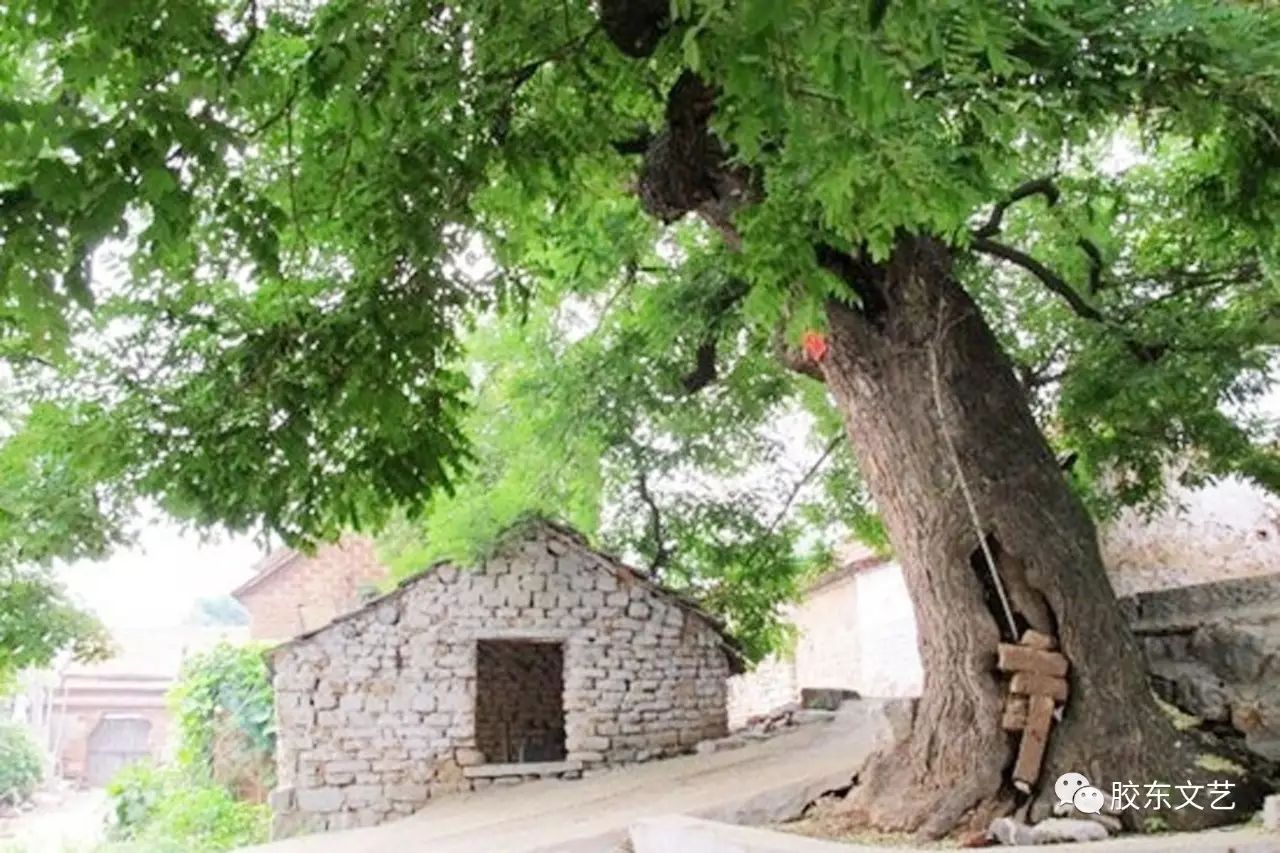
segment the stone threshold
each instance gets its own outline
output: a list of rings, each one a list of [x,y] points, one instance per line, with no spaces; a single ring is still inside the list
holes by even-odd
[[[584,763],[574,760],[564,760],[566,761],[489,764],[470,766],[463,769],[464,776],[468,778],[488,778],[538,776],[556,776],[564,773],[581,771]]]

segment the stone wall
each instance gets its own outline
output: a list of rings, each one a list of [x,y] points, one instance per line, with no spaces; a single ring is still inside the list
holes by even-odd
[[[571,771],[671,755],[726,732],[725,685],[733,660],[722,636],[703,615],[675,597],[662,593],[634,572],[586,548],[577,536],[542,523],[472,571],[439,565],[388,596],[314,633],[282,646],[273,653],[278,722],[278,790],[272,794],[276,835],[373,824],[420,809],[429,798],[489,784],[475,769],[496,759],[481,752],[477,735],[477,645],[484,640],[520,640],[562,644],[566,752]]]
[[[1217,726],[1230,726],[1244,735],[1247,747],[1271,760],[1280,760],[1280,575],[1271,575],[1143,593],[1120,600],[1123,610],[1143,648],[1157,693],[1177,706]]]
[[[856,572],[838,572],[810,590],[803,600],[795,606],[791,615],[794,624],[801,627],[795,649],[796,687],[855,687],[858,680],[857,666],[861,658],[858,621],[848,616],[858,610],[858,580]]]
[[[793,653],[772,655],[755,665],[750,671],[730,678],[728,683],[727,714],[729,728],[735,731],[744,727],[753,716],[762,714],[796,701],[799,696],[799,687],[796,681],[796,668]]]
[[[1248,637],[1271,630],[1253,622],[1239,630],[1217,626],[1220,615],[1235,612],[1237,590],[1270,590],[1280,571],[1280,508],[1273,499],[1230,479],[1194,492],[1174,492],[1182,507],[1146,520],[1132,513],[1101,533],[1110,579],[1119,596],[1137,595],[1149,612],[1181,610],[1188,621],[1168,640],[1152,635],[1150,642],[1156,660],[1184,676],[1169,681],[1208,689],[1208,670],[1190,665],[1187,655],[1214,654],[1212,637],[1227,631],[1233,656],[1252,646]],[[731,682],[729,716],[735,728],[751,717],[796,700],[802,687],[833,687],[854,689],[866,696],[911,696],[920,693],[922,678],[912,606],[898,565],[856,554],[845,559],[845,566],[808,590],[801,602],[786,612],[799,634],[793,652],[773,657]],[[1209,618],[1211,625],[1199,631],[1192,646],[1187,634],[1195,618]],[[1196,702],[1214,720],[1222,718],[1221,704]],[[1224,683],[1255,676],[1233,671],[1223,673]],[[1248,690],[1238,697],[1240,708],[1256,704]],[[1258,743],[1270,735],[1259,734],[1252,739]],[[1280,665],[1271,676],[1280,682]]]
[[[1136,510],[1125,512],[1116,521],[1100,529],[1100,541],[1114,589],[1120,595],[1269,574],[1280,570],[1280,499],[1236,478],[1228,478],[1194,490],[1171,485],[1170,507],[1149,517]]]

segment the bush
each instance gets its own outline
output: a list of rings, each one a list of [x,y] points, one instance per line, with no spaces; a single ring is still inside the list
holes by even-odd
[[[111,802],[111,809],[109,835],[115,840],[128,840],[136,838],[140,832],[152,819],[162,800],[173,785],[172,773],[166,773],[144,762],[125,767],[108,783],[106,790]]]
[[[270,812],[261,802],[271,786],[274,769],[274,697],[261,647],[221,644],[186,661],[169,699],[176,718],[180,744],[175,765],[164,769],[139,764],[121,771],[108,787],[113,810],[110,834],[115,841],[132,842],[148,850],[168,850],[167,844],[184,853],[214,853],[267,840]]]
[[[179,767],[200,778],[210,778],[227,786],[243,798],[261,801],[271,786],[274,772],[274,696],[261,645],[234,646],[224,642],[186,661],[170,697],[180,736]]]
[[[216,853],[266,841],[269,833],[270,813],[266,806],[236,800],[227,789],[215,783],[187,785],[169,791],[159,800],[150,820],[137,836],[140,841],[164,842],[183,841],[183,849],[196,853]]]
[[[0,803],[17,804],[29,798],[43,777],[43,762],[40,749],[25,729],[14,725],[0,725]]]
[[[143,845],[174,845],[174,849],[196,853],[215,853],[265,841],[268,836],[270,813],[265,806],[239,801],[223,786],[211,781],[199,781],[176,769],[159,769],[145,765],[135,765],[120,772],[106,788],[112,800],[112,823],[109,834],[113,840],[138,842]]]

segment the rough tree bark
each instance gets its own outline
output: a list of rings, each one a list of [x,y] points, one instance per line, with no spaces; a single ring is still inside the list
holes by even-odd
[[[1019,626],[1051,631],[1071,663],[1069,704],[1053,732],[1032,815],[1037,817],[1052,807],[1052,782],[1061,772],[1081,772],[1109,795],[1112,782],[1201,782],[1227,777],[1196,766],[1206,747],[1196,735],[1176,730],[1154,701],[1139,651],[1121,615],[1100,557],[1093,523],[1065,480],[1030,411],[1013,369],[976,306],[953,276],[951,251],[932,239],[904,238],[873,282],[884,303],[871,317],[835,301],[828,307],[830,351],[822,363],[823,376],[846,422],[850,440],[902,566],[916,615],[925,683],[909,736],[872,759],[848,799],[849,810],[871,825],[936,837],[960,825],[984,825],[1020,800],[1008,781],[1018,739],[999,727],[1005,686],[995,666],[996,643],[1011,639],[956,471],[959,466],[997,560]],[[1236,811],[1164,810],[1160,816],[1172,826],[1191,828],[1244,819],[1259,797],[1257,789],[1239,787]]]
[[[828,305],[830,350],[820,365],[824,379],[845,420],[850,441],[905,574],[916,617],[925,683],[908,735],[869,760],[847,802],[849,811],[868,826],[937,837],[960,827],[985,827],[992,817],[1024,806],[1035,820],[1053,807],[1053,781],[1061,772],[1081,772],[1109,796],[1112,783],[1199,783],[1230,778],[1198,766],[1209,748],[1195,733],[1179,731],[1155,703],[1138,648],[1121,615],[1100,557],[1093,523],[1063,477],[1027,405],[1015,372],[978,309],[953,274],[953,251],[932,238],[903,236],[888,262],[879,265],[816,243],[817,260],[849,284],[849,300]],[[668,124],[647,149],[638,187],[646,210],[667,222],[694,211],[734,243],[732,213],[758,193],[751,175],[731,163],[706,126],[714,107],[715,89],[686,72],[668,97]],[[959,465],[1013,606],[1017,630],[1031,626],[1056,636],[1071,665],[1069,700],[1062,720],[1055,725],[1037,789],[1031,799],[1016,792],[1009,779],[1019,737],[1001,730],[1004,683],[995,666],[997,643],[1016,639],[1005,623],[957,472]],[[1172,828],[1195,828],[1245,819],[1261,798],[1262,788],[1233,777],[1232,810],[1163,809],[1158,815]],[[629,30],[624,51],[637,56],[658,43]],[[606,0],[602,8],[613,13],[634,0]],[[1143,815],[1132,811],[1123,814],[1132,825]]]

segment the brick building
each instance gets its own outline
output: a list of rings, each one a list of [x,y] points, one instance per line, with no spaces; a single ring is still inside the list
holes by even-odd
[[[254,575],[231,593],[250,613],[250,638],[261,640],[285,640],[323,626],[339,616],[355,609],[377,593],[377,586],[388,579],[387,569],[378,561],[372,540],[347,534],[339,542],[320,546],[311,556],[288,547],[273,551],[256,566]]]
[[[715,622],[690,603],[650,582],[645,576],[589,548],[579,534],[542,521],[509,538],[495,554],[473,569],[437,565],[388,595],[316,631],[282,645],[272,652],[278,723],[277,790],[271,797],[277,835],[369,825],[414,812],[438,796],[534,777],[574,778],[587,769],[673,755],[726,732],[725,679],[740,667],[737,653]]]

